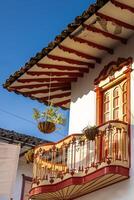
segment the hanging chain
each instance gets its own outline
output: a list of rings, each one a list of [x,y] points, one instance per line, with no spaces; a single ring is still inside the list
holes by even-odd
[[[48,106],[50,106],[50,102],[51,98],[50,100],[51,94],[51,71],[50,73],[50,77],[49,84],[49,88],[48,101]]]

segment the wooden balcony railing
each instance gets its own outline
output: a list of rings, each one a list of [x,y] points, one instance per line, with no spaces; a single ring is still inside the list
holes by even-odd
[[[33,181],[32,188],[36,187],[46,185],[58,183],[71,177],[81,177],[94,172],[106,166],[120,166],[124,167],[129,168],[129,135],[128,126],[126,123],[119,121],[110,121],[97,128],[99,131],[94,140],[87,139],[85,135],[81,134],[75,134],[68,137],[62,140],[57,143],[46,144],[36,147],[34,155],[33,174]]]

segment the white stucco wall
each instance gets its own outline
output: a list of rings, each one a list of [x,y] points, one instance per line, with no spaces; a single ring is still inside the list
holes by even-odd
[[[17,173],[16,181],[14,189],[13,200],[20,200],[22,187],[22,183],[23,177],[22,179],[22,174],[26,175],[24,176],[32,177],[32,164],[27,164],[25,159],[23,158],[24,159],[20,159],[19,162]]]
[[[116,61],[119,57],[123,57],[128,58],[126,57],[132,56],[134,59],[134,45],[133,47],[134,41],[134,37],[131,37],[128,41],[127,45],[121,44],[115,50],[113,55],[108,55],[108,54],[102,59],[102,63],[96,65],[95,69],[91,69],[89,73],[85,74],[83,78],[79,78],[77,82],[72,84],[72,88],[71,101],[70,110],[69,129],[69,134],[76,133],[81,133],[82,129],[86,127],[84,126],[90,125],[94,125],[96,122],[96,95],[94,91],[94,80],[98,75],[105,65],[114,60]]]
[[[104,58],[102,64],[96,66],[96,70],[91,70],[89,74],[86,75],[83,79],[79,79],[77,83],[73,84],[72,89],[72,101],[70,111],[70,116],[69,133],[79,133],[86,125],[91,124],[91,125],[96,123],[95,120],[96,105],[95,102],[95,95],[93,92],[94,87],[93,84],[93,80],[98,76],[96,76],[103,67],[105,65],[111,61],[114,60],[116,61],[118,57],[123,57],[128,58],[126,57],[132,56],[134,59],[134,37],[131,37],[128,42],[127,45],[122,45],[118,46],[115,51],[113,56],[108,56]],[[110,186],[99,190],[79,198],[76,199],[78,200],[90,200],[88,199],[97,200],[102,200],[106,199],[111,200],[133,200],[134,198],[134,70],[131,74],[131,160],[130,179],[127,180]],[[134,68],[134,63],[133,65],[133,70]]]

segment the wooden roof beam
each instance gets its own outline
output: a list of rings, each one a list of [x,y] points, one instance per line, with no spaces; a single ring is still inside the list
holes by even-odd
[[[54,103],[55,106],[60,106],[58,107],[63,106],[71,102],[71,99],[66,99],[68,100],[57,102],[59,103]]]
[[[72,53],[83,58],[89,59],[93,59],[94,60],[98,63],[101,63],[101,58],[97,57],[87,54],[84,53],[71,48],[63,46],[64,45],[59,45],[59,48],[66,52]]]
[[[102,35],[111,39],[120,41],[121,43],[126,44],[127,43],[127,39],[121,37],[110,33],[108,32],[106,32],[98,28],[91,26],[92,25],[83,24],[82,26],[88,30],[89,31],[102,34]]]
[[[28,71],[26,72],[28,75],[37,76],[43,75],[54,76],[60,76],[58,77],[62,76],[66,76],[65,75],[72,77],[83,77],[83,73],[81,72],[66,72],[62,71],[60,72],[56,72],[52,71],[54,72],[39,71]]]
[[[59,98],[71,96],[71,91],[69,92],[58,94],[51,95],[49,98],[51,100],[55,98]],[[49,100],[48,99],[48,95],[47,97],[42,97],[37,99],[39,99],[45,101]]]
[[[37,79],[31,78],[24,78],[26,79],[22,78],[24,79],[18,79],[17,81],[21,83],[25,83],[36,82],[50,82],[50,78],[37,78],[39,79],[35,78]],[[59,78],[55,77],[57,78],[51,78],[51,81],[66,82],[64,83],[71,81],[69,82],[75,81],[73,82],[77,81],[77,78],[75,77],[67,77]]]
[[[68,36],[75,41],[80,43],[84,43],[88,45],[89,46],[94,47],[92,48],[96,48],[100,50],[106,51],[110,54],[113,54],[113,49],[106,47],[102,45],[100,45],[96,43],[92,42],[88,40],[83,39],[79,37],[74,36],[70,35],[72,36]]]
[[[89,72],[89,68],[85,67],[70,66],[58,65],[51,64],[37,63],[36,65],[40,68],[44,68],[42,69],[46,68],[51,69],[56,69],[60,70],[64,71],[62,70],[75,71],[77,70],[83,73],[85,72],[88,73]]]
[[[30,89],[44,87],[49,87],[50,85],[50,83],[45,83],[43,84],[34,84],[26,85],[22,84],[24,85],[14,86],[12,86],[8,89],[12,91],[13,90],[26,89]],[[61,82],[55,83],[51,83],[51,88],[53,87],[57,87],[66,86],[64,87],[68,86],[72,86],[71,85],[70,81],[66,82]]]
[[[94,68],[95,64],[94,66],[94,63],[90,63],[82,61],[72,59],[58,56],[52,55],[47,55],[48,58],[53,60],[62,61],[72,64],[82,65],[87,66],[91,68]]]
[[[119,2],[115,0],[110,0],[113,5],[122,9],[125,9],[133,13],[134,13],[134,7],[129,6],[126,4]]]
[[[63,87],[59,87],[51,88],[50,90],[48,89],[41,89],[32,91],[22,92],[23,94],[27,95],[40,94],[38,93],[42,94],[49,93],[49,91],[52,92],[58,91],[59,90],[64,91],[71,90],[71,86],[64,87],[63,85]]]
[[[124,22],[116,19],[112,17],[105,15],[102,13],[97,12],[96,15],[103,19],[107,20],[105,21],[110,21],[114,23],[127,29],[134,30],[134,26],[130,24]]]

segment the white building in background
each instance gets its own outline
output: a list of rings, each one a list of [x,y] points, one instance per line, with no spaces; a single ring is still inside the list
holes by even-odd
[[[7,152],[4,153],[5,158],[3,159],[1,158],[0,162],[3,163],[0,168],[1,171],[5,170],[5,176],[6,179],[0,181],[0,200],[9,200],[9,197],[7,197],[8,193],[8,189],[11,189],[11,190],[11,194],[10,197],[14,200],[27,200],[29,195],[28,193],[31,186],[32,178],[32,170],[33,166],[32,163],[27,164],[29,163],[26,162],[25,153],[36,145],[43,143],[47,143],[48,142],[41,139],[27,135],[18,133],[14,131],[10,131],[5,129],[0,128],[0,144],[3,144],[4,146],[3,150]],[[10,188],[9,184],[11,179],[11,175],[9,169],[12,170],[12,174],[14,171],[14,175],[12,178],[13,183],[12,188]],[[18,147],[16,153],[16,160],[14,163],[13,161],[14,157],[13,150],[14,152],[14,147],[12,147],[17,145]],[[15,169],[10,168],[12,167],[16,168],[16,163],[17,165],[17,174]],[[18,158],[17,154],[19,154],[19,162],[18,160],[17,162]],[[9,176],[6,176],[7,172]],[[5,164],[8,163],[6,167]],[[12,163],[10,165],[9,161],[10,162]],[[20,149],[19,151],[19,147],[21,147]],[[3,177],[1,174],[1,178]],[[6,183],[5,185],[5,181],[7,181]],[[2,165],[4,168],[3,170]]]
[[[67,28],[51,43],[33,58],[21,69],[5,82],[4,87],[7,89],[29,97],[43,103],[48,104],[48,96],[55,106],[59,106],[70,110],[69,135],[68,137],[56,143],[45,144],[36,147],[34,152],[33,177],[32,187],[30,191],[30,198],[38,200],[48,200],[52,199],[57,200],[70,200],[74,199],[83,200],[90,199],[94,200],[107,198],[111,200],[122,199],[127,200],[133,200],[134,194],[133,186],[134,184],[134,161],[133,157],[134,147],[134,100],[133,100],[134,86],[134,0],[98,0],[95,4],[90,6],[82,15],[77,17],[73,23],[69,24]]]

